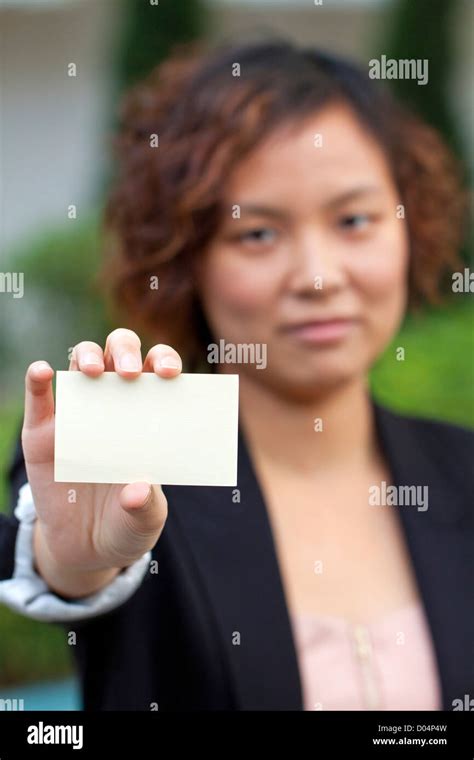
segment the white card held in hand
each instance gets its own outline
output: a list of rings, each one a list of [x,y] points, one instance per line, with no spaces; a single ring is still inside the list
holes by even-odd
[[[238,375],[198,374],[181,374],[174,378],[164,379],[152,373],[142,373],[137,379],[126,379],[113,372],[106,372],[93,379],[78,371],[59,371],[56,380],[55,476],[56,482],[127,483],[141,481],[157,484],[235,486],[237,482],[238,414]]]

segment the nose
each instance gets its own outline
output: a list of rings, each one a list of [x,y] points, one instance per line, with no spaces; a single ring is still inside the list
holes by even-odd
[[[289,271],[288,284],[294,293],[303,294],[327,295],[342,289],[347,285],[347,275],[340,251],[330,238],[313,227],[302,232],[295,238],[294,245],[289,252]]]

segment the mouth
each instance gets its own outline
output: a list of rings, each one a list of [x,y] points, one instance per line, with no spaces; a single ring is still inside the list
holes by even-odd
[[[309,344],[326,344],[339,342],[347,338],[357,323],[357,320],[352,318],[334,318],[323,320],[314,320],[283,326],[282,332],[290,337]]]

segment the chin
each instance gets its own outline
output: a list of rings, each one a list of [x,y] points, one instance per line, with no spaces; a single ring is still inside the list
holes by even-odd
[[[323,361],[319,364],[313,361],[310,365],[301,365],[297,368],[293,367],[270,367],[262,374],[261,381],[274,391],[287,398],[304,403],[309,402],[336,389],[352,383],[366,375],[365,368],[358,363],[348,363],[344,367],[341,362],[336,367],[333,363]]]

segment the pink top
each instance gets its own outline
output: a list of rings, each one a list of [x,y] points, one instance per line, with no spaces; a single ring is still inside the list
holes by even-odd
[[[292,625],[298,656],[303,690],[304,710],[441,710],[440,689],[430,634],[421,603],[413,603],[369,625],[353,625],[340,617],[301,615],[292,618]]]

